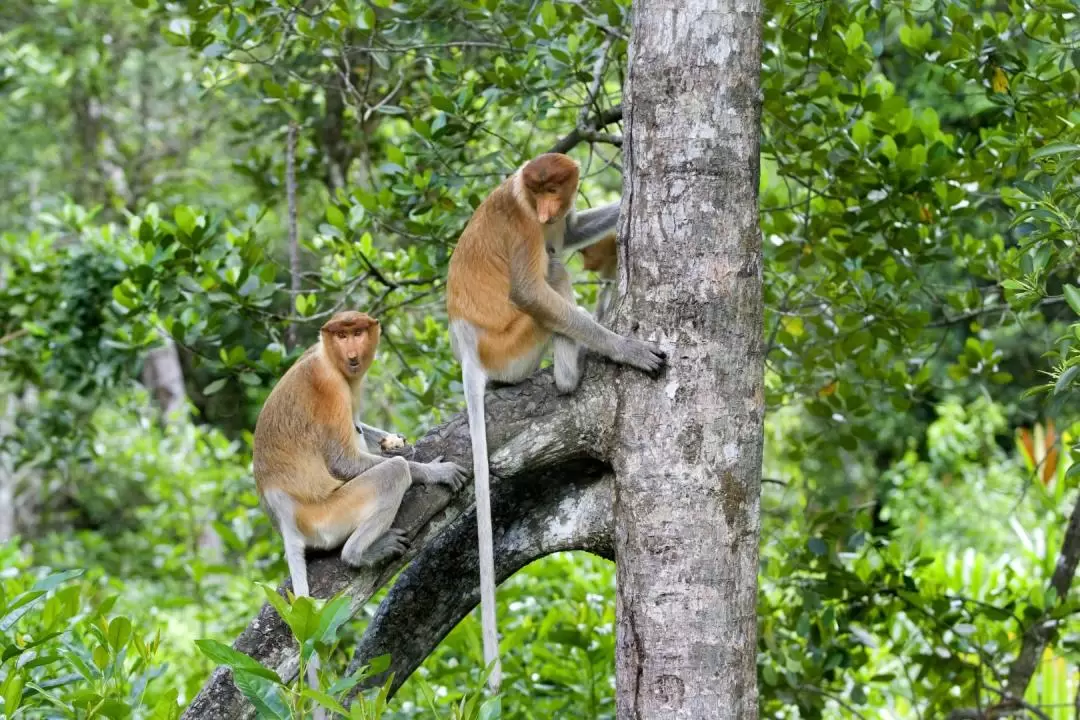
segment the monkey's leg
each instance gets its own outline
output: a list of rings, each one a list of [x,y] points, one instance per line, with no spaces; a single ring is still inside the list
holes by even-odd
[[[577,390],[581,377],[581,358],[584,350],[575,340],[560,334],[555,334],[553,342],[554,348],[554,378],[558,392],[566,394]],[[548,282],[560,295],[577,307],[570,276],[564,265],[553,256],[549,261]],[[578,306],[578,312],[588,312]]]
[[[401,458],[392,458],[350,482],[356,482],[363,478],[363,482],[377,487],[373,511],[369,517],[356,527],[346,542],[341,553],[342,560],[352,566],[375,565],[387,559],[401,556],[408,548],[408,539],[404,530],[390,528],[399,507],[403,496],[412,481],[408,462]]]
[[[408,462],[404,458],[397,457],[387,459],[344,484],[323,502],[303,507],[298,514],[298,522],[305,531],[309,544],[326,548],[336,547],[344,541],[341,557],[347,563],[354,566],[369,563],[368,557],[361,559],[365,551],[385,534],[392,523],[404,494],[411,482]],[[397,532],[398,542],[385,542],[379,551],[394,550],[406,544],[402,534]]]

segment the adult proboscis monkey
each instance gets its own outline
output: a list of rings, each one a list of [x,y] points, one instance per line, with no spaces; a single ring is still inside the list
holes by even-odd
[[[285,553],[295,595],[306,596],[309,592],[305,555],[305,547],[328,549],[342,546],[341,559],[352,566],[372,565],[400,556],[409,549],[406,531],[390,528],[405,492],[412,483],[440,484],[459,491],[466,478],[464,469],[452,462],[419,463],[369,454],[359,420],[364,376],[374,360],[380,336],[380,322],[362,312],[350,311],[337,313],[321,327],[319,341],[306,351],[274,386],[259,413],[254,434],[252,463],[260,502],[283,537]],[[310,665],[309,683],[316,683],[317,660]]]
[[[582,351],[584,347],[655,376],[665,367],[666,355],[657,345],[617,334],[602,326],[576,304],[570,278],[559,255],[589,245],[613,231],[619,216],[619,202],[577,214],[574,204],[579,181],[579,165],[565,154],[547,153],[523,165],[488,196],[475,211],[451,256],[447,286],[447,302],[452,350],[461,364],[471,439],[476,496],[484,657],[485,665],[494,664],[488,683],[496,691],[501,681],[495,610],[495,588],[484,399],[487,380],[515,384],[536,371],[549,345],[554,344],[554,377],[558,392],[570,393],[580,384]]]

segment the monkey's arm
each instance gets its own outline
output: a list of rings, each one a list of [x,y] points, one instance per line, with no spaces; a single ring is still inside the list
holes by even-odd
[[[510,292],[511,301],[534,318],[541,325],[617,362],[635,367],[651,375],[658,373],[666,363],[666,354],[653,344],[616,334],[599,324],[586,312],[559,294],[549,283],[546,262],[560,263],[555,257],[549,260],[543,243],[536,244],[524,238],[512,250],[510,260],[511,287]]]
[[[327,429],[322,446],[322,454],[330,473],[336,478],[343,481],[348,481],[385,461],[387,458],[365,452],[361,446],[363,440],[355,435],[355,428],[350,426],[347,439],[340,437],[340,433],[335,430]]]
[[[510,300],[542,325],[610,357],[618,357],[620,348],[626,339],[601,326],[563,297],[548,283],[546,266],[549,260],[543,246],[525,241],[513,247],[510,260],[510,273],[511,277]],[[549,262],[559,262],[553,258]]]
[[[451,462],[442,462],[438,459],[429,463],[419,463],[412,461],[408,461],[411,480],[414,484],[438,484],[450,486],[454,491],[459,490],[466,478],[465,470],[460,466]],[[371,452],[377,452],[381,449],[390,450],[404,446],[404,438],[400,439],[400,444],[393,447],[383,447],[382,442],[387,439],[393,440],[401,437],[376,427],[357,422],[356,427],[361,433],[366,446]],[[380,456],[375,456],[380,461],[387,459]]]
[[[567,218],[567,223],[563,246],[563,252],[569,253],[593,244],[607,234],[614,230],[618,222],[621,200],[609,204],[580,212],[571,212]]]

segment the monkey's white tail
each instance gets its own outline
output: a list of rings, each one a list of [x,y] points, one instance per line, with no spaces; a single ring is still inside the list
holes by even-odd
[[[287,531],[283,533],[286,558],[293,586],[294,595],[298,597],[309,596],[309,588],[306,567],[305,548],[303,540]],[[318,671],[320,667],[320,662],[317,654],[313,654],[307,666],[307,682],[311,688],[318,689]],[[327,716],[324,708],[316,707],[312,714],[313,720],[326,720]]]
[[[484,662],[486,667],[494,663],[488,682],[491,692],[498,692],[501,682],[501,664],[499,655],[495,600],[495,580],[490,502],[490,489],[485,417],[485,397],[486,376],[482,369],[469,358],[462,361],[463,379],[472,449],[478,541]]]

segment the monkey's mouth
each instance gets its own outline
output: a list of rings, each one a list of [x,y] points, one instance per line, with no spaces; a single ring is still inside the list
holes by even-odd
[[[348,362],[349,369],[352,371],[357,371],[360,367],[360,363],[359,359],[353,360],[349,359]]]

